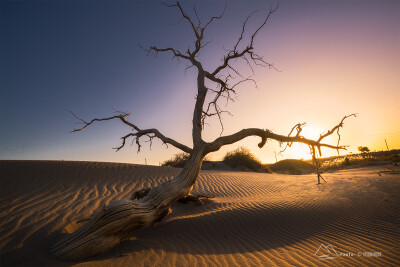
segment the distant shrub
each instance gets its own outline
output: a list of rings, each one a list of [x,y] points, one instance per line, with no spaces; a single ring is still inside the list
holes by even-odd
[[[274,164],[270,165],[270,169],[274,172],[278,173],[287,174],[298,175],[311,173],[315,172],[315,166],[310,163],[306,162],[302,160],[290,159],[285,159]]]
[[[369,153],[370,151],[368,147],[359,146],[358,149],[361,153]]]
[[[175,154],[173,158],[165,161],[160,165],[164,166],[168,166],[172,167],[183,168],[186,162],[189,158],[189,154],[187,153],[182,152],[182,153]]]
[[[188,153],[182,152],[174,155],[173,158],[170,159],[165,161],[160,165],[163,166],[167,166],[179,168],[183,168],[189,158],[190,155]],[[204,162],[205,162],[209,161],[209,157],[206,156],[203,161]]]
[[[335,170],[344,168],[352,166],[352,167],[356,166],[360,166],[379,165],[383,162],[391,162],[395,163],[400,161],[400,156],[397,154],[387,154],[389,155],[383,154],[381,155],[378,153],[371,152],[369,155],[365,156],[365,154],[354,155],[350,156],[348,155],[345,157],[339,157],[334,159],[330,159],[324,160],[321,164],[321,169],[325,171]]]
[[[322,161],[320,166],[323,171],[327,171],[341,169],[347,166],[350,166],[359,164],[366,159],[360,156],[353,156],[351,157],[340,157],[332,159]]]
[[[250,150],[244,147],[240,147],[236,149],[236,150],[228,152],[227,153],[224,157],[223,162],[228,165],[234,168],[247,168],[254,171],[266,171],[270,172],[269,168],[263,165],[259,159],[255,157],[255,155],[250,152]]]

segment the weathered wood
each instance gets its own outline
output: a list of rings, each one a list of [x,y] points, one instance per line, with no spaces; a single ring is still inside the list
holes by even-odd
[[[322,135],[317,141],[304,138],[301,134],[301,123],[298,127],[296,136],[275,134],[268,130],[255,128],[244,129],[230,135],[222,136],[209,143],[205,142],[202,137],[202,132],[205,118],[217,116],[223,129],[221,114],[226,111],[221,110],[218,104],[219,100],[223,99],[227,101],[233,100],[231,96],[235,94],[235,87],[243,82],[255,80],[245,78],[232,85],[232,77],[227,70],[231,70],[242,76],[230,65],[237,60],[244,60],[251,68],[251,63],[256,66],[262,66],[274,68],[272,64],[265,62],[263,58],[254,52],[254,39],[261,29],[266,23],[272,13],[276,11],[277,7],[267,12],[265,19],[261,25],[253,32],[247,45],[243,45],[245,27],[250,15],[243,24],[242,31],[233,49],[228,51],[224,57],[222,65],[218,66],[214,71],[206,71],[196,56],[207,43],[204,40],[204,32],[213,20],[221,19],[224,14],[211,18],[208,23],[195,25],[190,17],[185,12],[179,2],[168,6],[178,8],[183,18],[189,22],[196,37],[194,48],[184,53],[174,48],[158,48],[154,45],[145,51],[149,53],[172,52],[175,58],[186,60],[197,69],[197,92],[192,121],[192,133],[193,149],[171,138],[167,137],[156,129],[142,129],[126,119],[130,113],[121,113],[112,117],[96,119],[87,122],[73,114],[84,126],[72,131],[75,132],[81,131],[96,122],[118,119],[131,128],[130,132],[121,138],[123,143],[116,149],[117,151],[124,147],[130,137],[137,145],[139,152],[141,147],[140,138],[147,137],[150,142],[155,138],[159,138],[165,145],[170,144],[183,151],[188,152],[190,156],[181,172],[171,180],[151,189],[147,188],[134,193],[129,199],[122,199],[111,203],[104,207],[79,229],[72,233],[67,235],[52,247],[51,252],[55,257],[63,259],[79,259],[91,257],[108,251],[118,244],[135,229],[152,225],[167,215],[172,204],[180,199],[197,201],[199,205],[203,202],[197,197],[187,197],[190,193],[200,171],[203,159],[209,153],[219,150],[222,146],[234,143],[250,136],[257,136],[261,138],[260,149],[270,139],[290,144],[296,142],[307,144],[319,150],[323,147],[338,149],[346,149],[338,144],[336,146],[321,143],[322,139],[337,131],[340,140],[339,129],[343,126],[343,122],[348,116],[344,117],[341,122],[326,134]],[[208,92],[213,94],[212,100],[208,101],[208,106],[204,108]]]
[[[199,198],[205,198],[209,199],[210,198],[215,198],[212,196],[200,195],[198,194],[194,195],[190,194],[190,195],[185,196],[179,199],[178,201],[186,204],[187,203],[190,201],[195,203],[198,206],[203,206],[204,204],[204,202]]]
[[[146,187],[148,188],[144,188],[137,191],[132,194],[130,198],[131,200],[136,199],[140,199],[144,197],[148,194],[151,189],[150,187]]]
[[[152,189],[143,197],[139,199],[122,199],[115,201],[103,208],[84,225],[73,233],[66,236],[52,247],[51,254],[56,257],[62,259],[80,259],[90,257],[104,253],[108,251],[118,244],[135,229],[151,225],[159,221],[168,214],[171,205],[180,199],[186,196],[190,193],[199,173],[204,155],[204,150],[200,147],[190,157],[182,171],[174,178]]]

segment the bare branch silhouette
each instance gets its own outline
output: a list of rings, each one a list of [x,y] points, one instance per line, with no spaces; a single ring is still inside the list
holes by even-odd
[[[321,142],[324,138],[334,133],[336,131],[330,131],[321,138],[317,140],[308,139],[300,135],[302,127],[306,123],[302,123],[294,126],[288,136],[276,134],[268,130],[253,128],[243,129],[236,133],[231,135],[220,137],[216,139],[212,142],[208,144],[207,151],[211,152],[218,151],[222,146],[232,144],[237,142],[247,137],[252,136],[257,136],[261,138],[261,141],[258,145],[261,149],[266,143],[268,139],[274,140],[283,143],[301,143],[306,144],[312,147],[316,147],[319,149],[322,147],[326,147],[326,148],[346,150],[346,146],[333,145],[322,143]],[[343,121],[347,118],[354,115],[353,114],[344,117],[340,123],[333,128],[333,129],[337,130],[341,127],[343,127]],[[291,133],[295,130],[293,129],[297,129],[297,132],[295,136],[291,136]]]
[[[141,129],[137,126],[130,122],[126,119],[131,113],[123,113],[110,117],[103,118],[97,119],[99,118],[92,119],[89,123],[74,114],[72,111],[69,112],[77,119],[83,123],[83,127],[75,129],[71,132],[76,132],[84,130],[95,122],[106,121],[115,119],[119,119],[125,124],[131,127],[134,132],[128,134],[122,137],[121,136],[122,142],[121,146],[114,148],[117,152],[126,145],[126,141],[129,137],[133,137],[135,142],[138,147],[138,152],[140,152],[141,145],[139,139],[143,136],[147,136],[151,140],[155,138],[155,137],[159,138],[162,142],[166,144],[170,144],[179,149],[187,153],[191,153],[192,149],[178,142],[173,139],[167,137],[161,133],[156,129]]]
[[[324,134],[317,140],[307,139],[301,135],[303,123],[294,126],[288,135],[278,135],[267,129],[253,128],[243,129],[231,135],[220,136],[211,142],[204,141],[202,137],[206,118],[217,116],[224,131],[221,114],[230,113],[222,109],[219,104],[221,99],[225,100],[227,104],[235,99],[237,87],[247,82],[256,83],[252,77],[245,77],[231,64],[236,60],[243,60],[253,72],[253,67],[260,66],[274,69],[273,65],[254,52],[255,39],[266,24],[270,17],[277,9],[278,5],[266,12],[264,20],[252,33],[244,49],[239,49],[245,41],[244,37],[249,21],[254,13],[249,14],[242,25],[241,32],[231,51],[227,50],[221,64],[211,71],[203,68],[203,64],[198,60],[197,56],[202,48],[208,43],[204,41],[204,34],[207,28],[214,22],[222,18],[225,12],[226,5],[220,15],[211,17],[206,23],[202,24],[198,12],[194,6],[194,20],[182,7],[179,1],[175,4],[164,4],[171,8],[177,8],[184,21],[188,23],[195,36],[194,46],[193,50],[189,49],[184,53],[172,47],[162,48],[153,45],[149,49],[142,48],[149,54],[172,53],[172,59],[181,59],[197,69],[197,78],[196,99],[193,111],[192,124],[192,147],[188,147],[162,134],[156,129],[141,129],[126,119],[131,113],[120,112],[113,116],[86,121],[71,113],[83,126],[71,132],[80,132],[96,122],[108,121],[116,119],[131,128],[131,132],[121,137],[122,143],[116,150],[121,150],[129,139],[138,146],[138,152],[141,148],[141,138],[146,137],[151,146],[154,138],[159,138],[165,145],[170,144],[183,151],[189,153],[189,157],[181,171],[174,178],[155,187],[140,190],[140,198],[138,194],[128,199],[117,200],[102,208],[92,217],[87,219],[86,224],[54,245],[50,253],[56,257],[66,259],[81,259],[104,253],[118,244],[135,229],[152,225],[167,215],[172,204],[181,199],[185,201],[192,199],[197,202],[199,196],[188,197],[199,174],[204,159],[208,153],[217,151],[223,146],[232,144],[250,136],[257,136],[262,139],[258,145],[261,149],[269,139],[290,145],[294,143],[302,143],[309,146],[312,154],[317,163],[316,148],[321,152],[321,147],[329,148],[338,150],[347,148],[339,145],[340,137],[339,129],[343,126],[345,119],[356,115],[352,114],[344,117],[341,122]],[[323,139],[336,132],[339,139],[337,145],[322,143]],[[206,103],[207,94],[214,96]],[[207,82],[215,86],[206,86]],[[232,77],[232,73],[240,78]]]

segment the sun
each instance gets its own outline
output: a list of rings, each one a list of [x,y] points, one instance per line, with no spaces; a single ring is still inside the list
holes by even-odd
[[[294,143],[284,151],[283,156],[284,158],[289,159],[302,159],[307,160],[312,158],[312,157],[310,153],[310,149],[308,145],[298,143]],[[318,127],[314,126],[309,126],[305,125],[301,133],[301,135],[308,139],[317,140],[320,136],[320,135],[324,133],[323,130]]]
[[[305,137],[306,138],[315,140],[319,138],[322,133],[323,135],[324,131],[320,127],[314,126],[309,126],[306,124],[303,128],[301,135]]]
[[[302,159],[307,160],[312,158],[311,156],[309,147],[307,145],[296,143],[295,143],[290,147],[289,147],[284,151],[283,156],[284,158],[289,159]]]

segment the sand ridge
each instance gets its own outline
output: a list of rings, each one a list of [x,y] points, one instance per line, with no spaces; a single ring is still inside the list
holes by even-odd
[[[324,176],[328,183],[320,187],[315,185],[316,175],[286,175],[244,172],[202,171],[192,191],[215,195],[213,199],[204,200],[205,206],[177,203],[172,208],[172,213],[156,226],[137,230],[124,242],[104,255],[78,262],[65,262],[51,258],[48,252],[51,245],[66,233],[76,228],[75,221],[89,216],[104,205],[121,198],[128,198],[134,191],[144,187],[151,187],[173,178],[180,170],[175,168],[127,164],[92,162],[30,161],[0,161],[1,186],[0,197],[0,244],[2,265],[69,266],[130,266],[291,266],[400,266],[400,229],[400,175],[380,176],[373,171],[382,170],[380,166],[338,171]],[[321,244],[333,247],[338,254],[335,259],[321,260],[316,253]],[[382,252],[381,256],[369,254],[357,256],[361,252]],[[356,253],[353,257],[348,253]]]

